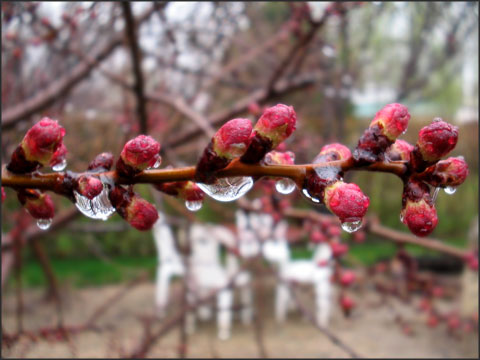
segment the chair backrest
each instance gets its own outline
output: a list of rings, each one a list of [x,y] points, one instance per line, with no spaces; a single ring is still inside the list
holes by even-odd
[[[238,243],[237,247],[241,256],[246,258],[255,256],[259,254],[260,250],[260,243],[257,235],[251,225],[249,216],[242,210],[236,210],[236,221],[237,229]]]
[[[273,234],[272,238],[264,242],[262,248],[263,256],[269,261],[275,263],[281,264],[289,262],[291,254],[288,243],[287,236],[288,225],[286,221],[279,221],[275,226],[273,230]]]
[[[317,245],[313,256],[313,260],[318,264],[322,263],[324,265],[330,265],[333,261],[333,255],[332,250],[329,244],[325,243],[321,243]]]
[[[181,258],[175,246],[174,236],[171,228],[167,222],[164,215],[159,214],[159,219],[155,224],[153,228],[153,234],[158,256],[160,263],[165,262],[171,262],[176,261],[181,262]]]
[[[220,265],[219,252],[219,243],[216,237],[212,233],[212,225],[195,223],[190,226],[190,235],[191,253],[190,260],[192,264],[199,265]]]
[[[249,216],[250,225],[257,235],[260,241],[264,241],[272,237],[273,235],[274,222],[273,217],[269,214],[265,213],[261,213],[251,212]]]

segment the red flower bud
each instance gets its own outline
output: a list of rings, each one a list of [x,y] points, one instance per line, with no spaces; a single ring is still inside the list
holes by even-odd
[[[354,272],[350,271],[343,271],[340,276],[340,283],[341,285],[346,287],[352,284],[356,280],[356,276]]]
[[[341,230],[339,226],[335,224],[332,224],[328,226],[327,230],[329,235],[333,237],[338,236],[341,234]]]
[[[331,242],[330,245],[332,252],[333,256],[336,258],[338,258],[342,256],[347,253],[349,249],[348,245],[343,243],[338,242],[334,241],[336,242]]]
[[[107,171],[110,170],[113,164],[114,158],[112,153],[108,152],[103,152],[96,156],[90,163],[88,167],[88,170],[103,170]]]
[[[418,152],[421,156],[421,159],[427,163],[430,164],[438,160],[449,153],[456,145],[458,137],[458,127],[452,125],[445,122],[439,118],[436,118],[433,122],[420,130],[416,147],[414,151],[416,152],[418,158]]]
[[[160,160],[159,152],[160,150],[160,144],[150,136],[140,135],[135,138],[127,142],[124,147],[117,162],[116,169],[122,176],[131,177],[140,172],[152,166]]]
[[[54,215],[54,205],[51,197],[47,194],[39,192],[35,190],[27,189],[19,191],[17,195],[20,202],[30,214],[33,218],[38,219],[52,219]]]
[[[249,143],[252,130],[252,125],[249,119],[237,118],[227,122],[217,131],[212,140],[214,152],[220,157],[231,160],[244,154]]]
[[[293,165],[295,160],[295,155],[294,153],[290,151],[285,152],[273,151],[269,151],[265,156],[263,162],[268,165]]]
[[[366,235],[364,231],[355,231],[357,232],[353,233],[353,240],[354,242],[359,244],[364,242],[366,238]]]
[[[156,189],[165,193],[172,196],[176,196],[187,201],[200,201],[204,199],[205,194],[200,188],[197,184],[192,181],[181,181],[179,182],[169,182],[157,184],[153,185]]]
[[[351,183],[345,183],[342,181],[338,181],[333,184],[326,187],[324,193],[324,203],[331,212],[338,216],[341,222],[353,222],[361,220],[367,211],[369,204],[369,198],[363,194],[358,185]]]
[[[6,197],[5,191],[3,187],[1,187],[1,195],[2,203],[3,203]]]
[[[407,107],[401,104],[396,103],[392,103],[387,105],[379,111],[376,114],[369,127],[372,127],[376,125],[381,129],[381,134],[387,137],[389,140],[394,141],[400,135],[406,131],[410,117]]]
[[[255,126],[254,131],[272,141],[272,149],[274,148],[291,135],[296,128],[296,114],[293,107],[282,104],[277,104],[277,105],[266,109],[258,121]]]
[[[316,244],[325,242],[327,241],[327,237],[318,229],[316,229],[311,233],[310,238],[310,240],[314,243]]]
[[[458,314],[454,313],[452,313],[448,315],[447,320],[447,324],[448,328],[450,331],[454,331],[460,328],[461,322],[460,318],[459,318]]]
[[[471,252],[473,253],[469,253],[466,257],[465,255],[465,261],[468,266],[471,270],[478,271],[478,265],[479,267],[478,258],[478,254],[475,252]]]
[[[322,147],[320,153],[314,158],[313,163],[319,163],[340,160],[346,160],[352,157],[351,152],[349,148],[341,144],[337,143],[332,143],[334,144],[329,144]]]
[[[429,314],[427,321],[427,325],[431,328],[436,328],[439,322],[438,318],[435,314],[431,313],[432,314]]]
[[[142,198],[137,194],[133,193],[133,191],[128,191],[122,187],[116,186],[109,194],[109,198],[113,206],[121,217],[127,221],[130,225],[137,229],[142,231],[151,229],[156,221],[158,220],[158,213],[155,207],[147,201]]]
[[[65,134],[65,129],[58,124],[58,122],[49,118],[45,117],[28,130],[21,144],[23,150],[25,155],[25,159],[29,161],[36,161],[43,165],[48,165],[58,147],[61,146],[62,140]]]
[[[342,294],[340,298],[340,305],[344,313],[348,316],[353,308],[355,307],[355,303],[348,295]]]
[[[411,232],[417,236],[422,237],[429,235],[435,228],[438,222],[437,213],[434,205],[422,199],[418,201],[407,200],[406,205],[401,211],[402,222],[407,225]]]
[[[410,144],[406,141],[399,139],[397,139],[389,148],[386,153],[387,156],[389,160],[394,161],[399,161],[401,160],[406,161],[410,161],[411,152],[414,150],[414,146]]]
[[[93,199],[101,193],[103,189],[103,182],[96,177],[87,175],[80,175],[75,181],[75,190],[83,196],[84,196],[91,200]]]
[[[440,161],[426,169],[422,175],[423,180],[436,187],[455,187],[461,185],[465,180],[469,173],[468,165],[462,157],[451,157]]]

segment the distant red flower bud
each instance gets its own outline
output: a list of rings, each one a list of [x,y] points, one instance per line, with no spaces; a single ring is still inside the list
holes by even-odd
[[[101,169],[106,171],[110,170],[113,165],[114,157],[112,153],[108,152],[103,152],[96,156],[90,163],[88,167],[88,170],[96,170]]]
[[[160,160],[159,152],[160,150],[160,144],[150,136],[140,135],[135,138],[127,142],[124,147],[117,162],[116,169],[122,176],[131,177],[148,168],[154,166],[155,163]]]
[[[412,155],[413,168],[417,171],[422,171],[427,166],[432,164],[446,155],[455,147],[458,139],[458,127],[452,125],[445,122],[441,118],[436,118],[433,122],[420,130],[417,143]]]
[[[430,234],[435,228],[438,222],[437,212],[434,205],[422,199],[418,201],[407,200],[406,205],[401,211],[402,221],[410,230],[414,234],[420,237],[424,237]]]
[[[328,226],[327,231],[329,235],[333,237],[341,235],[341,231],[340,226],[339,226],[335,224],[332,224]]]
[[[101,180],[96,177],[87,175],[80,175],[75,181],[75,190],[83,196],[84,196],[91,200],[93,199],[101,193],[103,189],[103,184]]]
[[[340,305],[345,315],[349,316],[349,315],[351,311],[355,306],[355,303],[348,295],[342,294],[340,298]]]
[[[336,258],[338,258],[342,256],[347,253],[349,249],[348,245],[343,243],[337,242],[331,242],[330,245],[332,252],[333,256]]]
[[[109,199],[119,215],[123,218],[133,227],[139,230],[143,231],[151,229],[156,221],[158,220],[158,213],[155,207],[151,204],[132,191],[128,191],[120,186],[116,186],[109,194]]]
[[[428,298],[422,298],[419,305],[419,309],[422,311],[430,311],[432,308],[431,300]]]
[[[431,313],[428,317],[427,321],[427,325],[431,328],[436,328],[439,322],[438,318],[435,314]]]
[[[356,280],[356,276],[354,272],[346,270],[347,271],[343,271],[340,276],[340,283],[341,285],[346,287],[352,284]]]
[[[448,328],[450,331],[454,331],[460,328],[461,322],[460,318],[457,313],[452,313],[448,315],[447,320],[447,324]]]
[[[469,173],[468,165],[462,157],[451,157],[440,161],[426,169],[421,175],[423,180],[436,187],[455,187],[461,185],[466,179]]]
[[[247,150],[241,159],[242,162],[251,164],[259,162],[269,151],[275,148],[292,134],[296,127],[296,115],[293,107],[281,104],[266,109],[263,114],[257,122],[253,130],[253,133],[250,144]]]
[[[387,156],[389,160],[394,161],[399,161],[401,160],[406,161],[410,161],[411,152],[414,150],[414,146],[410,144],[406,141],[399,139],[397,139],[388,149],[386,153]]]
[[[355,231],[357,232],[353,233],[353,240],[354,242],[359,244],[364,242],[366,238],[366,235],[364,231]]]
[[[310,239],[311,241],[316,244],[325,242],[327,241],[327,237],[318,229],[315,230],[311,232]]]
[[[52,219],[54,215],[54,205],[51,197],[47,194],[39,192],[35,190],[27,189],[25,190],[20,190],[17,195],[20,202],[30,214],[33,218],[38,219]]]
[[[376,114],[370,125],[370,127],[377,125],[381,130],[381,134],[387,137],[389,140],[394,141],[401,134],[406,131],[410,117],[407,107],[401,104],[396,103],[392,103],[387,105],[379,111]]]
[[[353,222],[361,220],[367,211],[369,204],[369,198],[365,196],[358,185],[351,183],[346,183],[342,181],[338,181],[333,184],[326,187],[324,194],[324,202],[328,209],[337,216],[338,216],[341,222]]]
[[[478,259],[478,255],[476,252],[472,252],[465,256],[465,261],[468,266],[471,270],[478,271],[479,264]]]
[[[444,291],[443,287],[439,286],[436,286],[432,288],[431,292],[433,297],[442,297],[444,295]]]
[[[332,143],[334,144],[329,144],[322,147],[318,155],[314,158],[313,163],[319,163],[331,161],[342,160],[346,160],[352,157],[351,152],[349,148],[339,143]]]
[[[3,187],[1,187],[1,195],[2,203],[3,203],[6,197],[6,195],[5,191]]]
[[[261,108],[257,102],[251,102],[248,106],[248,112],[253,115],[259,115],[261,111]]]

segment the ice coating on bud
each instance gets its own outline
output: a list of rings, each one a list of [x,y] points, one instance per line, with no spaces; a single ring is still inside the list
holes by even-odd
[[[230,120],[226,123],[217,131],[212,140],[213,144],[213,149],[218,156],[229,159],[231,160],[244,154],[249,143],[252,130],[252,125],[250,119],[240,118]]]
[[[422,237],[429,235],[435,228],[438,222],[437,212],[434,205],[423,199],[418,201],[407,200],[406,205],[402,210],[401,214],[403,223],[408,226],[411,232],[417,236]]]
[[[422,128],[419,133],[419,138],[417,142],[418,151],[419,151],[424,161],[431,162],[438,160],[449,153],[456,145],[458,138],[458,127],[452,125],[438,118],[430,124]]]
[[[296,114],[292,106],[288,106],[283,104],[276,104],[278,105],[266,109],[254,127],[255,132],[271,140],[272,142],[272,149],[274,148],[291,135],[296,128]]]
[[[165,193],[172,196],[176,196],[187,201],[200,201],[204,199],[205,194],[195,182],[191,181],[182,181],[178,182],[169,182],[157,184],[153,185],[156,189]]]
[[[129,191],[120,186],[116,186],[109,194],[109,198],[113,206],[122,218],[126,220],[131,226],[139,230],[143,231],[151,229],[156,221],[158,220],[158,213],[155,207],[151,204],[132,191]]]
[[[342,160],[346,160],[351,158],[352,156],[351,152],[349,148],[339,143],[332,143],[322,147],[318,155],[314,158],[313,163],[318,163],[331,161]]]
[[[49,118],[45,117],[28,130],[20,146],[21,146],[24,152],[26,161],[36,161],[43,165],[48,165],[54,154],[60,145],[65,134],[65,129],[57,123],[58,122]]]
[[[54,166],[63,162],[64,161],[65,161],[68,151],[66,147],[62,142],[55,152],[54,153],[51,159],[49,164],[50,166]]]
[[[381,130],[381,134],[387,137],[389,140],[394,141],[400,135],[406,131],[410,117],[407,107],[401,104],[397,103],[393,103],[387,105],[377,112],[375,116],[370,125],[370,127],[377,125]]]
[[[341,273],[340,278],[339,280],[341,285],[346,287],[347,286],[351,285],[356,280],[356,276],[354,272],[352,271],[346,270]]]
[[[35,190],[27,189],[19,191],[17,195],[20,202],[30,214],[33,218],[38,219],[52,219],[54,215],[54,205],[51,197],[47,194],[39,192]]]
[[[160,144],[150,136],[140,135],[135,138],[128,141],[125,145],[120,155],[120,159],[118,160],[116,168],[119,173],[124,176],[130,177],[154,165],[159,159]]]
[[[103,184],[101,180],[96,177],[87,175],[80,175],[75,181],[75,189],[77,192],[91,200],[93,199],[101,193],[103,189]]]
[[[108,152],[104,152],[99,154],[89,163],[88,170],[93,170],[100,169],[110,170],[113,165],[114,157],[112,153]]]
[[[346,183],[342,181],[338,181],[333,184],[326,187],[324,193],[324,202],[328,209],[338,217],[342,223],[347,222],[354,222],[362,219],[368,209],[369,203],[369,198],[365,195],[363,193],[358,185],[351,183]]]
[[[295,155],[293,152],[289,151],[285,152],[275,151],[269,151],[265,156],[263,162],[268,165],[293,165],[295,160]]]
[[[397,139],[389,148],[386,153],[389,160],[394,161],[410,161],[411,153],[414,149],[414,146],[410,144],[406,141],[399,139]]]
[[[469,173],[468,165],[462,157],[451,157],[440,161],[428,168],[426,170],[422,175],[427,182],[433,186],[438,187],[455,187],[461,185],[466,179]]]

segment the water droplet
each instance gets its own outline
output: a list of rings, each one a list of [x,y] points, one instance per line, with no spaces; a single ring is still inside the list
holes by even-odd
[[[52,170],[57,172],[62,171],[66,168],[67,164],[67,160],[65,159],[64,159],[59,163],[58,163],[53,166],[52,165]]]
[[[307,199],[316,204],[319,204],[321,202],[320,199],[317,198],[312,196],[308,191],[307,189],[302,189],[302,193]]]
[[[194,212],[199,210],[202,208],[203,202],[202,200],[192,201],[187,201],[189,200],[185,201],[185,205],[187,209]]]
[[[49,219],[38,219],[37,222],[37,226],[42,230],[46,230],[50,227],[52,223],[52,219],[51,218]]]
[[[403,224],[404,217],[403,212],[401,212],[400,215],[400,220]]]
[[[154,169],[157,169],[161,164],[162,159],[161,158],[160,155],[153,166]]]
[[[209,184],[197,183],[198,186],[208,195],[218,201],[226,202],[233,201],[238,199],[248,192],[253,186],[254,182],[251,177],[230,177],[228,178],[220,178],[213,184]]]
[[[282,194],[286,195],[292,193],[295,189],[296,185],[294,181],[290,179],[286,178],[281,178],[283,179],[277,180],[275,186],[277,191]]]
[[[342,229],[347,232],[350,233],[352,233],[360,229],[362,225],[362,220],[356,220],[358,221],[348,222],[343,222],[341,225]]]
[[[456,187],[448,186],[444,188],[444,192],[449,195],[453,195],[456,191],[457,189]]]
[[[104,183],[104,188],[98,196],[91,200],[74,191],[74,195],[76,200],[75,204],[78,209],[86,216],[93,219],[100,219],[105,221],[115,212],[115,208],[112,206],[108,197],[108,186]]]
[[[439,192],[440,190],[439,186],[438,188],[437,186],[434,190],[432,197],[433,204],[434,203],[435,203],[436,200]]]

